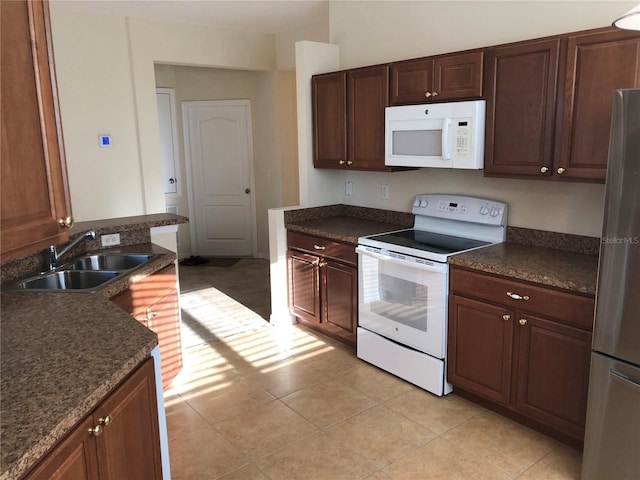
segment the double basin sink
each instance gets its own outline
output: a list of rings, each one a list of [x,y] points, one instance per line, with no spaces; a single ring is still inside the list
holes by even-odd
[[[149,254],[100,253],[83,256],[50,272],[45,272],[33,277],[18,281],[13,285],[13,289],[18,290],[53,291],[76,291],[93,292],[103,287],[124,273],[128,273],[154,259],[157,255]]]

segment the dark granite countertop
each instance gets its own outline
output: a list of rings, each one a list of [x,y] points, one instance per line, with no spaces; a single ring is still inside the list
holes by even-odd
[[[414,218],[413,214],[339,204],[335,205],[294,210],[285,212],[285,226],[287,230],[310,234],[357,245],[358,237],[391,231],[409,228],[413,226]]]
[[[152,244],[142,244],[109,249],[110,253],[117,251],[159,254],[156,258],[95,293],[37,292],[3,290],[1,297],[0,383],[2,394],[2,402],[0,408],[2,435],[0,480],[10,480],[18,478],[55,445],[115,387],[146,358],[157,344],[157,336],[108,300],[150,274],[174,262],[174,253]]]
[[[452,265],[456,265],[589,295],[595,295],[598,261],[599,238],[581,236],[513,227],[508,227],[506,243],[452,256],[447,261]],[[411,213],[398,212],[338,204],[327,206],[292,210],[285,213],[285,227],[289,230],[320,236],[357,245],[357,237],[413,227],[413,217]]]
[[[396,230],[405,229],[411,227],[402,224],[388,223],[345,216],[338,216],[334,217],[306,220],[293,223],[287,225],[287,230],[319,236],[352,244],[357,245],[359,237]]]
[[[572,252],[551,248],[511,243],[503,243],[448,257],[449,265],[455,265],[535,283],[590,295],[595,295],[598,264],[598,256]]]

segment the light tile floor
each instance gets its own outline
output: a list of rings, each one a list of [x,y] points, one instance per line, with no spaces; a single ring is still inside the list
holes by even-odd
[[[357,359],[350,349],[300,326],[273,328],[265,321],[260,327],[221,338],[214,336],[185,350],[185,368],[165,395],[172,478],[176,480],[249,479],[333,480],[344,479],[580,479],[581,453],[457,396],[437,397]],[[190,293],[213,288],[203,271],[181,269],[181,280]],[[244,271],[245,284],[264,285],[268,278],[268,269],[257,268],[253,261],[242,260],[235,269]],[[225,309],[225,321],[231,324],[253,314],[244,306],[237,303]],[[218,282],[236,273],[211,269]],[[200,286],[186,276],[199,276]],[[259,294],[248,290],[247,295],[254,298]],[[250,280],[251,275],[257,275],[259,280]]]

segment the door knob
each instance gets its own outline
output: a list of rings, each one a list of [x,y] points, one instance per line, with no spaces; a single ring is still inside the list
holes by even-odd
[[[522,318],[519,320],[519,324],[522,326],[525,326],[527,324],[527,320]]]
[[[176,179],[172,178],[170,178],[169,181],[170,184],[174,184],[176,183]]]
[[[251,189],[250,188],[246,188],[245,191],[246,195],[247,194],[251,193]]]
[[[540,168],[540,172],[544,174],[545,173],[547,173],[549,169],[547,168],[549,167],[544,166]]]
[[[561,175],[567,171],[563,168],[561,167],[557,169],[557,173]]]

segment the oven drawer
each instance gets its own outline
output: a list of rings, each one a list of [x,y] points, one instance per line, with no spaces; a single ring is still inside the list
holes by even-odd
[[[450,288],[451,292],[469,297],[488,301],[495,304],[500,304],[512,309],[549,316],[584,329],[592,330],[594,310],[594,298],[557,290],[547,287],[536,286],[528,283],[504,277],[500,277],[480,272],[467,271],[451,266],[450,273]]]
[[[355,251],[355,245],[343,243],[311,235],[295,232],[287,231],[287,238],[288,248],[296,249],[308,252],[319,256],[331,258],[355,265],[357,264],[357,255]]]

